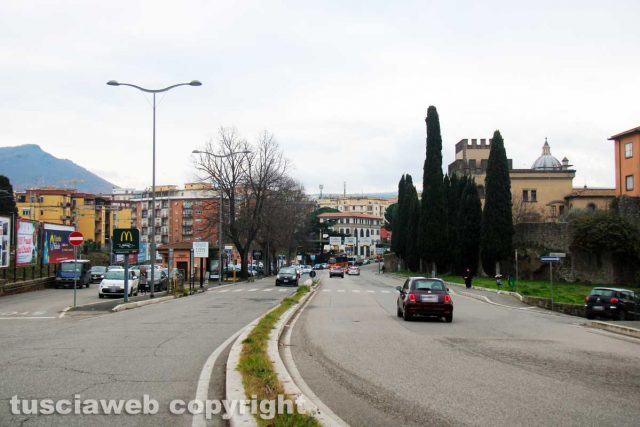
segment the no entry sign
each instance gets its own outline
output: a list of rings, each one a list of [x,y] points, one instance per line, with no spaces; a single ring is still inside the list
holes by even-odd
[[[73,246],[78,246],[82,245],[84,241],[83,234],[75,231],[70,233],[69,238],[69,243]]]

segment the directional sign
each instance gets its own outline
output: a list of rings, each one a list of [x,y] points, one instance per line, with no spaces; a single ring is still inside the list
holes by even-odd
[[[128,229],[113,229],[112,246],[112,252],[115,254],[127,254],[138,253],[139,249],[139,230],[134,228]]]
[[[542,256],[541,258],[540,256],[540,261],[543,262],[553,263],[554,262],[560,262],[560,257],[554,256]]]
[[[555,257],[563,258],[566,257],[566,253],[560,252],[550,252],[548,256]]]
[[[75,231],[69,234],[69,243],[73,246],[78,246],[82,245],[84,241],[83,234],[79,232]]]
[[[208,258],[209,254],[209,242],[207,241],[194,241],[192,245],[193,250],[194,258]]]

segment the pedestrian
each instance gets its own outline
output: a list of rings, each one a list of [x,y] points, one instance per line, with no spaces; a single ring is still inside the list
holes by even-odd
[[[502,281],[502,276],[501,274],[497,274],[495,277],[496,281],[496,285],[498,289],[501,289]]]
[[[472,274],[469,268],[468,267],[465,271],[465,273],[464,277],[463,277],[466,288],[469,289],[472,287]]]
[[[384,274],[386,269],[385,266],[386,265],[382,265],[381,269],[382,273],[383,274]]]
[[[143,295],[147,293],[147,276],[146,271],[143,267],[140,272],[140,277],[139,282],[140,290]]]

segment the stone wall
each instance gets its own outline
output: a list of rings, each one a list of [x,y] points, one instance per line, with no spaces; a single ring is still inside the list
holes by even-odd
[[[581,317],[585,317],[585,312],[584,305],[572,304],[561,304],[555,303],[552,305],[550,299],[537,297],[523,296],[523,302],[530,305],[541,307],[546,309],[555,311],[570,315]]]

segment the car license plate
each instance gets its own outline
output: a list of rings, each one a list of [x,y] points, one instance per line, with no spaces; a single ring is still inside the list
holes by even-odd
[[[422,295],[421,297],[421,301],[424,302],[438,302],[438,296],[436,295]]]
[[[592,307],[594,311],[603,311],[604,309],[604,307],[600,306],[594,306]]]
[[[286,282],[290,281],[287,279],[282,280],[285,282]]]

